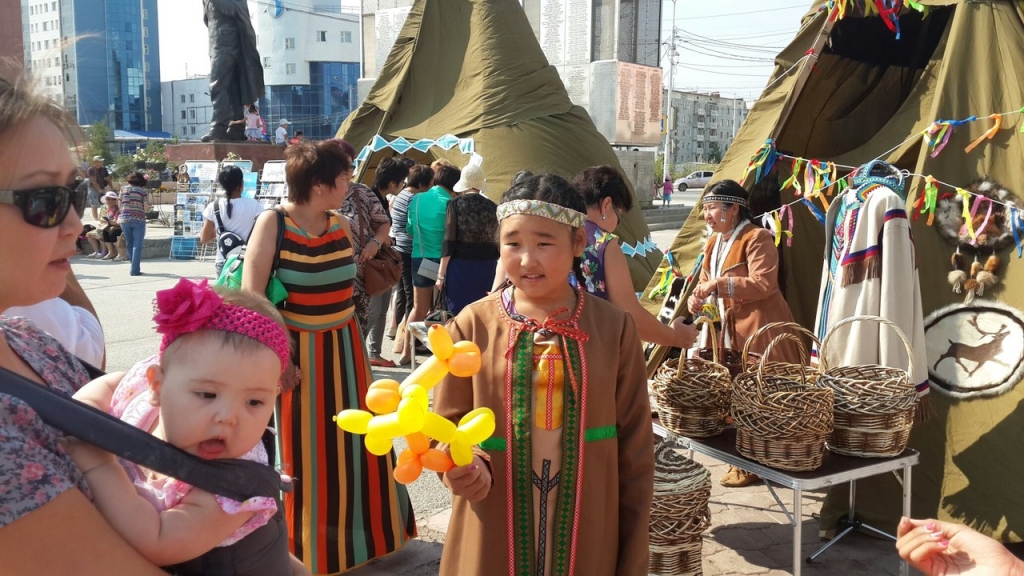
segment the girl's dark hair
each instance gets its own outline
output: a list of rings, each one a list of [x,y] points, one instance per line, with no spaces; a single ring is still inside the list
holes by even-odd
[[[421,164],[417,164],[410,168],[407,183],[409,186],[418,189],[429,188],[434,177],[434,171],[427,165]]]
[[[128,175],[127,182],[132,185],[141,187],[146,185],[147,181],[146,175],[143,172],[135,171]]]
[[[514,186],[527,178],[534,176],[532,172],[528,170],[521,170],[514,175],[511,181],[511,185]]]
[[[346,151],[345,142],[340,140],[326,140],[318,142],[305,141],[287,148],[285,152],[286,162],[286,179],[288,186],[288,199],[297,204],[303,204],[309,202],[312,186],[319,184],[333,188],[337,177],[351,168],[351,156]]]
[[[232,165],[224,168],[218,173],[218,182],[223,192],[227,207],[226,211],[228,218],[231,218],[232,212],[232,205],[230,200],[235,197],[240,197],[241,189],[244,179],[242,170],[237,166]],[[237,190],[239,196],[234,196]]]
[[[377,167],[375,173],[373,186],[378,192],[385,189],[393,182],[401,183],[408,176],[409,170],[406,166],[400,159],[393,157],[386,157],[381,160]]]
[[[257,106],[254,104],[250,104],[248,108],[249,113],[253,114],[257,114],[258,112]]]
[[[740,200],[749,201],[749,194],[747,190],[737,182],[732,180],[721,180],[706,188],[702,197],[715,196],[723,196],[734,197]],[[739,211],[739,216],[741,220],[748,220],[753,221],[753,217],[749,208],[740,206]],[[733,203],[724,202],[725,206],[728,207]]]
[[[524,177],[501,196],[502,203],[518,200],[538,200],[571,209],[586,215],[586,206],[582,197],[567,180],[557,175],[547,174]],[[577,257],[573,262],[573,270],[579,286],[585,286],[585,280],[582,274],[582,259]]]
[[[574,178],[573,185],[582,197],[588,207],[596,207],[606,198],[610,198],[614,207],[621,212],[626,212],[632,209],[633,200],[625,181],[616,169],[607,165],[586,168]]]
[[[451,165],[440,165],[434,172],[434,177],[432,183],[435,186],[440,186],[451,192],[461,177],[461,170]]]

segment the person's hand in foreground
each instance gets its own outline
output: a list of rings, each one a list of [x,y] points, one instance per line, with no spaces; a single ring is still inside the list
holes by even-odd
[[[963,525],[930,519],[924,520],[902,518],[898,526],[896,547],[900,556],[914,567],[929,576],[965,575],[990,576],[1000,575],[1011,576],[1024,575],[1024,563],[1007,550],[1002,544]]]

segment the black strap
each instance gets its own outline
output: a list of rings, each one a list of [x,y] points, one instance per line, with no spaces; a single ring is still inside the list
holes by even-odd
[[[275,275],[279,264],[281,247],[282,244],[285,227],[284,215],[280,209],[274,208],[274,211],[277,217],[277,222],[278,226],[277,231],[276,246],[271,271],[271,276]]]
[[[214,213],[216,220],[218,228],[218,234],[222,233],[226,230],[220,215],[219,204],[219,199],[214,199]],[[231,202],[228,199],[227,202]]]
[[[35,383],[5,368],[0,368],[0,392],[20,399],[29,404],[45,423],[113,454],[157,472],[176,478],[203,490],[239,501],[244,501],[254,496],[278,497],[282,487],[281,475],[268,465],[237,459],[204,460],[194,456],[106,413]]]

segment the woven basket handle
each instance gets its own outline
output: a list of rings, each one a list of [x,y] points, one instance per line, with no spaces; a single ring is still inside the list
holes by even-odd
[[[784,341],[788,340],[796,343],[799,350],[801,362],[800,366],[801,384],[807,385],[807,353],[802,341],[798,336],[792,333],[784,333],[773,338],[765,350],[757,366],[757,382],[760,387],[763,376],[763,369],[771,353],[777,345]]]
[[[719,349],[720,347],[714,322],[709,318],[705,316],[702,316],[694,321],[694,325],[707,324],[709,328],[711,339],[711,346],[714,363],[719,363],[720,353]],[[680,362],[679,371],[681,373],[684,362]]]
[[[748,364],[749,349],[752,342],[773,329],[780,328],[786,328],[808,336],[821,349],[821,343],[813,333],[802,326],[794,322],[774,322],[763,326],[747,339],[744,345],[742,353],[742,366],[745,368]],[[806,349],[802,341],[799,341],[799,348],[804,357],[806,357]]]
[[[822,372],[828,369],[827,358],[828,344],[841,327],[859,321],[867,321],[879,323],[892,329],[899,337],[903,343],[907,352],[909,362],[908,375],[913,379],[914,367],[913,349],[908,339],[904,333],[896,324],[882,317],[871,315],[859,315],[848,317],[837,323],[829,330],[820,346],[819,362]]]

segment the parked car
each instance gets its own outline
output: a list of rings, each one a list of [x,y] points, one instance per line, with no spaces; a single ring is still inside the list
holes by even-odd
[[[696,171],[683,178],[677,179],[674,183],[676,189],[681,192],[685,191],[689,188],[704,188],[710,181],[714,175],[714,171]]]

